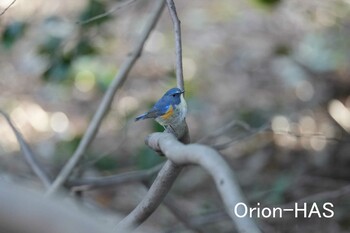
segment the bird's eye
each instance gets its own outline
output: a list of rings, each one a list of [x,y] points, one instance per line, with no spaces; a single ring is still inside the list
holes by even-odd
[[[177,95],[175,94],[171,95],[174,97]]]

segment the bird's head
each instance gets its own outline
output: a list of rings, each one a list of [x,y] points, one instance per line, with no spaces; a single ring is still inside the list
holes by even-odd
[[[163,98],[163,100],[170,104],[175,105],[176,105],[180,104],[181,100],[181,96],[184,92],[184,91],[178,88],[172,88],[166,92],[162,98]]]

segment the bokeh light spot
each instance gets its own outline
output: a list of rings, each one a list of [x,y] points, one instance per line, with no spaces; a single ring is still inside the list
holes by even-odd
[[[56,112],[52,114],[50,120],[50,125],[53,131],[54,131],[57,133],[62,133],[66,131],[68,129],[69,125],[69,120],[67,116],[62,112]]]
[[[327,142],[324,136],[320,135],[316,135],[318,136],[312,136],[310,140],[310,144],[313,150],[318,151],[320,151],[324,149],[326,145],[326,141]]]
[[[48,131],[49,127],[49,120],[48,113],[41,108],[38,104],[34,103],[25,103],[23,107],[27,115],[28,119],[29,122],[34,129],[41,132],[45,132]]]
[[[197,66],[194,60],[189,58],[183,58],[183,63],[184,75],[184,79],[187,80],[192,80],[195,76],[197,70]]]
[[[299,123],[300,129],[302,134],[303,133],[314,133],[316,130],[317,126],[315,121],[312,117],[308,116],[304,116],[300,118]]]
[[[95,76],[91,71],[87,70],[81,70],[83,71],[79,71],[75,77],[75,86],[79,91],[83,92],[87,92],[91,91],[94,87],[96,82],[95,77]]]
[[[276,133],[280,133],[281,131],[286,132],[288,132],[290,130],[290,126],[289,121],[285,116],[278,115],[278,116],[273,117],[272,122],[272,130]]]
[[[329,104],[328,108],[328,112],[337,123],[348,132],[350,132],[350,113],[349,109],[344,106],[343,103],[338,100],[332,100]]]
[[[117,108],[118,106],[118,111],[124,114],[130,113],[131,112],[135,110],[139,107],[139,101],[135,98],[131,96],[123,96],[118,103]]]
[[[145,45],[145,51],[150,52],[157,52],[161,50],[164,46],[164,37],[163,33],[162,33],[158,31],[153,31],[150,36]]]
[[[307,81],[302,81],[298,83],[295,90],[296,95],[300,100],[305,102],[311,100],[314,95],[314,89],[311,83]]]

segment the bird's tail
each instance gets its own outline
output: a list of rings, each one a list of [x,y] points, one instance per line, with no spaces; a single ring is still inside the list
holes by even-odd
[[[135,121],[141,120],[149,118],[147,113],[143,113],[145,114],[139,115],[139,116],[135,118]]]

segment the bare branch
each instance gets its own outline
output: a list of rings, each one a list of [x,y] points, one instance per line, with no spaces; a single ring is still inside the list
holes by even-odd
[[[135,209],[118,224],[118,229],[131,229],[136,227],[148,218],[156,209],[160,204],[165,197],[177,177],[180,173],[184,165],[176,165],[168,159],[164,165],[150,188],[148,192],[141,202],[137,205]],[[189,138],[188,128],[185,120],[175,128],[169,127],[166,128],[165,132],[176,137],[181,141],[186,144],[190,142],[190,136]],[[163,151],[152,148],[156,151],[161,153]],[[148,144],[148,139],[147,141],[147,137],[145,143]]]
[[[136,227],[148,218],[156,209],[160,204],[166,195],[169,191],[172,185],[179,174],[183,166],[178,166],[169,160],[168,160],[160,171],[151,187],[143,199],[131,213],[127,216],[117,225],[117,229],[121,230],[126,229],[131,229]]]
[[[350,140],[342,139],[343,138],[331,137],[326,137],[324,133],[299,133],[293,132],[289,130],[280,130],[276,131],[270,131],[277,135],[287,135],[292,136],[296,138],[309,138],[318,137],[323,140],[327,141],[342,142],[350,142]]]
[[[233,120],[216,130],[210,134],[203,137],[198,140],[197,143],[204,143],[207,141],[220,136],[224,134],[235,127],[237,127],[237,126],[242,128],[246,131],[252,131],[252,129],[247,123],[240,121]]]
[[[163,203],[163,204],[182,224],[182,225],[186,226],[186,228],[196,233],[202,233],[202,231],[200,228],[196,226],[190,221],[190,217],[183,211],[177,207],[175,198],[169,194],[164,198]],[[149,181],[146,181],[142,182],[147,188],[150,188],[150,183]]]
[[[76,192],[77,191],[84,191],[105,187],[109,187],[122,184],[125,183],[137,181],[144,181],[148,179],[152,176],[156,174],[162,167],[165,164],[163,163],[146,170],[128,172],[120,174],[105,177],[95,178],[88,178],[69,181],[68,182],[68,187],[72,187],[72,191]]]
[[[16,2],[16,0],[14,0],[0,13],[0,17],[1,16]]]
[[[90,217],[85,213],[75,208],[74,204],[60,201],[55,199],[44,199],[42,194],[34,190],[2,182],[0,182],[0,232],[15,232],[38,233],[75,233],[79,232],[90,233],[111,233],[116,231],[109,230],[113,228],[105,220],[103,223],[98,223],[95,218]]]
[[[193,144],[185,145],[179,142],[172,134],[160,133],[152,133],[147,140],[147,144],[153,149],[162,151],[167,158],[177,165],[196,164],[204,168],[213,178],[224,203],[227,212],[234,222],[239,232],[249,232],[251,233],[260,232],[254,221],[248,217],[240,218],[235,215],[233,210],[236,204],[240,202],[247,203],[237,183],[233,172],[229,166],[225,161],[218,153],[218,152],[209,147],[198,144]],[[156,200],[152,201],[156,203]]]
[[[122,65],[118,73],[115,77],[104,96],[94,116],[76,150],[72,156],[63,168],[47,192],[47,196],[49,196],[56,192],[60,186],[64,183],[70,174],[85,152],[87,148],[94,138],[97,133],[103,119],[109,109],[114,97],[116,92],[122,85],[126,79],[129,72],[137,60],[140,56],[144,45],[153,28],[154,28],[161,14],[164,7],[164,0],[159,0],[156,4],[154,11],[151,15],[149,20],[142,33],[139,41],[136,45],[132,53]]]
[[[227,148],[233,144],[240,141],[244,139],[245,140],[249,138],[253,137],[256,135],[267,131],[270,130],[270,123],[266,124],[257,129],[251,129],[245,134],[238,137],[235,137],[225,142],[216,144],[214,145],[209,145],[212,147],[217,150],[223,150]]]
[[[175,39],[176,59],[176,71],[177,85],[180,89],[185,90],[184,87],[183,71],[182,60],[182,51],[181,36],[181,32],[180,21],[178,18],[176,11],[175,5],[173,1],[174,0],[166,0],[168,9],[173,23]]]
[[[51,182],[49,177],[44,170],[37,159],[35,157],[28,144],[23,137],[17,128],[15,127],[10,118],[4,111],[0,110],[0,114],[3,115],[16,137],[21,149],[23,155],[26,161],[36,175],[37,175],[47,189],[50,186]]]
[[[176,64],[176,71],[177,87],[183,90],[185,90],[184,83],[183,71],[182,58],[182,52],[181,31],[181,27],[180,25],[181,23],[177,15],[176,8],[174,3],[173,0],[166,0],[169,13],[173,23],[174,33],[175,42]],[[167,128],[166,132],[174,134],[180,141],[185,143],[186,144],[190,142],[190,139],[188,127],[186,121],[185,121],[175,129]]]
[[[178,166],[168,160],[156,178],[149,191],[144,198],[134,210],[118,224],[118,229],[130,229],[140,224],[154,212],[170,189],[173,183],[179,174],[183,166]],[[177,16],[175,6],[173,0],[167,0],[167,5],[173,22],[175,34],[176,60],[176,70],[177,86],[184,91],[184,85],[182,63],[181,33],[180,22]],[[186,121],[185,120],[175,128],[167,127],[165,131],[172,134],[184,143],[190,143],[190,137]]]

